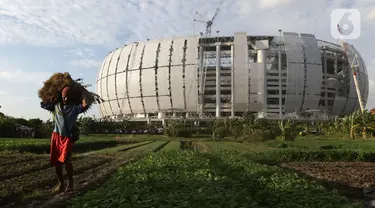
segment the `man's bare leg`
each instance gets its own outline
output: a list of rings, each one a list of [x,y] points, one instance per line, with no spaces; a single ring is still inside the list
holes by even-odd
[[[60,192],[64,191],[65,187],[64,181],[63,172],[62,164],[61,163],[57,163],[59,164],[56,164],[55,168],[57,177],[58,177],[58,185],[54,190],[54,192]]]
[[[73,165],[71,161],[72,160],[68,161],[65,165],[65,169],[68,177],[68,185],[65,191],[69,191],[73,189],[74,188],[73,173]]]

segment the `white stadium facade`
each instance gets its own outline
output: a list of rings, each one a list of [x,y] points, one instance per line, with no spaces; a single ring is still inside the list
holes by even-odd
[[[245,112],[253,112],[265,118],[282,117],[289,115],[300,115],[306,112],[319,112],[329,116],[343,115],[348,114],[360,108],[349,61],[357,54],[359,64],[357,74],[363,101],[366,105],[369,89],[369,85],[365,63],[356,49],[352,46],[349,54],[345,55],[342,47],[336,44],[316,39],[314,35],[309,34],[285,32],[278,36],[250,36],[244,32],[236,32],[233,36],[223,37],[176,37],[168,39],[150,40],[143,42],[135,42],[116,49],[107,55],[99,71],[96,83],[96,93],[102,97],[105,101],[99,105],[101,116],[117,119],[128,118],[138,120],[147,119],[198,118],[223,118],[241,116]]]

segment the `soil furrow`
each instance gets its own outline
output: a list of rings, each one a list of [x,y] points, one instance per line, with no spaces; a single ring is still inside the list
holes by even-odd
[[[117,168],[121,166],[130,163],[136,159],[132,159],[126,160],[122,159],[115,162],[111,164],[106,164],[102,166],[97,167],[86,172],[78,176],[77,177],[77,184],[74,191],[65,194],[61,194],[47,200],[43,200],[42,203],[35,203],[26,207],[31,208],[43,207],[45,208],[52,207],[57,208],[61,207],[66,207],[66,200],[83,194],[92,189],[99,187],[106,182],[111,175],[116,172]]]
[[[16,165],[20,163],[27,162],[43,158],[46,156],[36,155],[25,155],[15,154],[11,154],[6,156],[1,156],[0,159],[0,167],[1,167],[9,165]]]
[[[153,150],[153,152],[157,152],[164,148],[170,141],[168,141],[164,143],[159,146]]]
[[[49,168],[51,166],[49,161],[48,158],[42,158],[44,159],[39,159],[31,161],[22,162],[14,165],[13,164],[0,167],[0,180],[4,180],[12,178],[21,176],[25,174],[30,174],[30,173]]]
[[[126,152],[126,151],[134,149],[140,147],[151,144],[151,143],[155,143],[154,142],[155,141],[150,142],[136,146],[125,148],[118,151],[125,152]]]
[[[340,191],[340,193],[344,195],[353,201],[358,202],[356,201],[369,200],[374,199],[375,197],[366,196],[364,192],[366,188],[375,188],[375,176],[372,174],[375,170],[375,163],[365,162],[293,162],[291,163],[282,163],[281,167],[291,170],[296,171],[300,175],[314,181],[327,187],[336,189]]]
[[[32,194],[32,192],[38,189],[45,188],[49,188],[53,187],[57,180],[55,174],[54,167],[43,170],[6,180],[0,186],[0,195],[1,193],[0,205],[9,204],[7,203],[22,200],[22,195]],[[82,173],[87,170],[102,164],[110,161],[110,159],[101,158],[97,157],[84,157],[84,158],[73,161],[74,169],[74,174],[78,174]]]
[[[66,206],[64,202],[68,199],[82,194],[94,188],[98,187],[104,183],[117,169],[119,167],[135,160],[136,159],[130,158],[119,158],[113,160],[110,162],[101,164],[85,171],[79,174],[74,175],[75,181],[75,187],[73,191],[56,195],[51,195],[50,188],[38,189],[38,195],[34,197],[31,197],[16,204],[11,205],[19,207],[62,207]]]

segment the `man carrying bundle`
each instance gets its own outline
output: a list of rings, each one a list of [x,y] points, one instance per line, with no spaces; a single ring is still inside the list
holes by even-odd
[[[59,192],[68,191],[72,190],[74,185],[73,178],[73,167],[71,157],[72,150],[76,135],[73,132],[76,127],[76,122],[78,115],[86,110],[87,106],[86,100],[83,94],[77,96],[83,98],[79,105],[74,101],[77,97],[74,91],[71,87],[67,86],[62,90],[60,102],[55,103],[41,102],[41,107],[53,113],[55,125],[51,138],[50,153],[50,160],[51,164],[55,166],[56,172],[58,179],[58,184],[54,191],[55,192]],[[69,181],[67,186],[65,190],[65,188],[62,165],[65,164],[65,168]]]

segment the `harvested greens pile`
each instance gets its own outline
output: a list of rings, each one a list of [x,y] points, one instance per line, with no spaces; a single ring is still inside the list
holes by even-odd
[[[68,72],[64,73],[56,73],[52,75],[49,79],[44,82],[44,85],[38,92],[39,97],[41,98],[43,102],[49,102],[56,103],[61,101],[61,93],[64,88],[68,86],[72,87],[72,92],[71,101],[75,104],[80,104],[83,96],[85,95],[88,107],[86,111],[93,105],[91,104],[99,103],[103,101],[100,96],[92,92],[89,92],[86,88],[90,86],[83,83],[81,79],[74,80]]]

